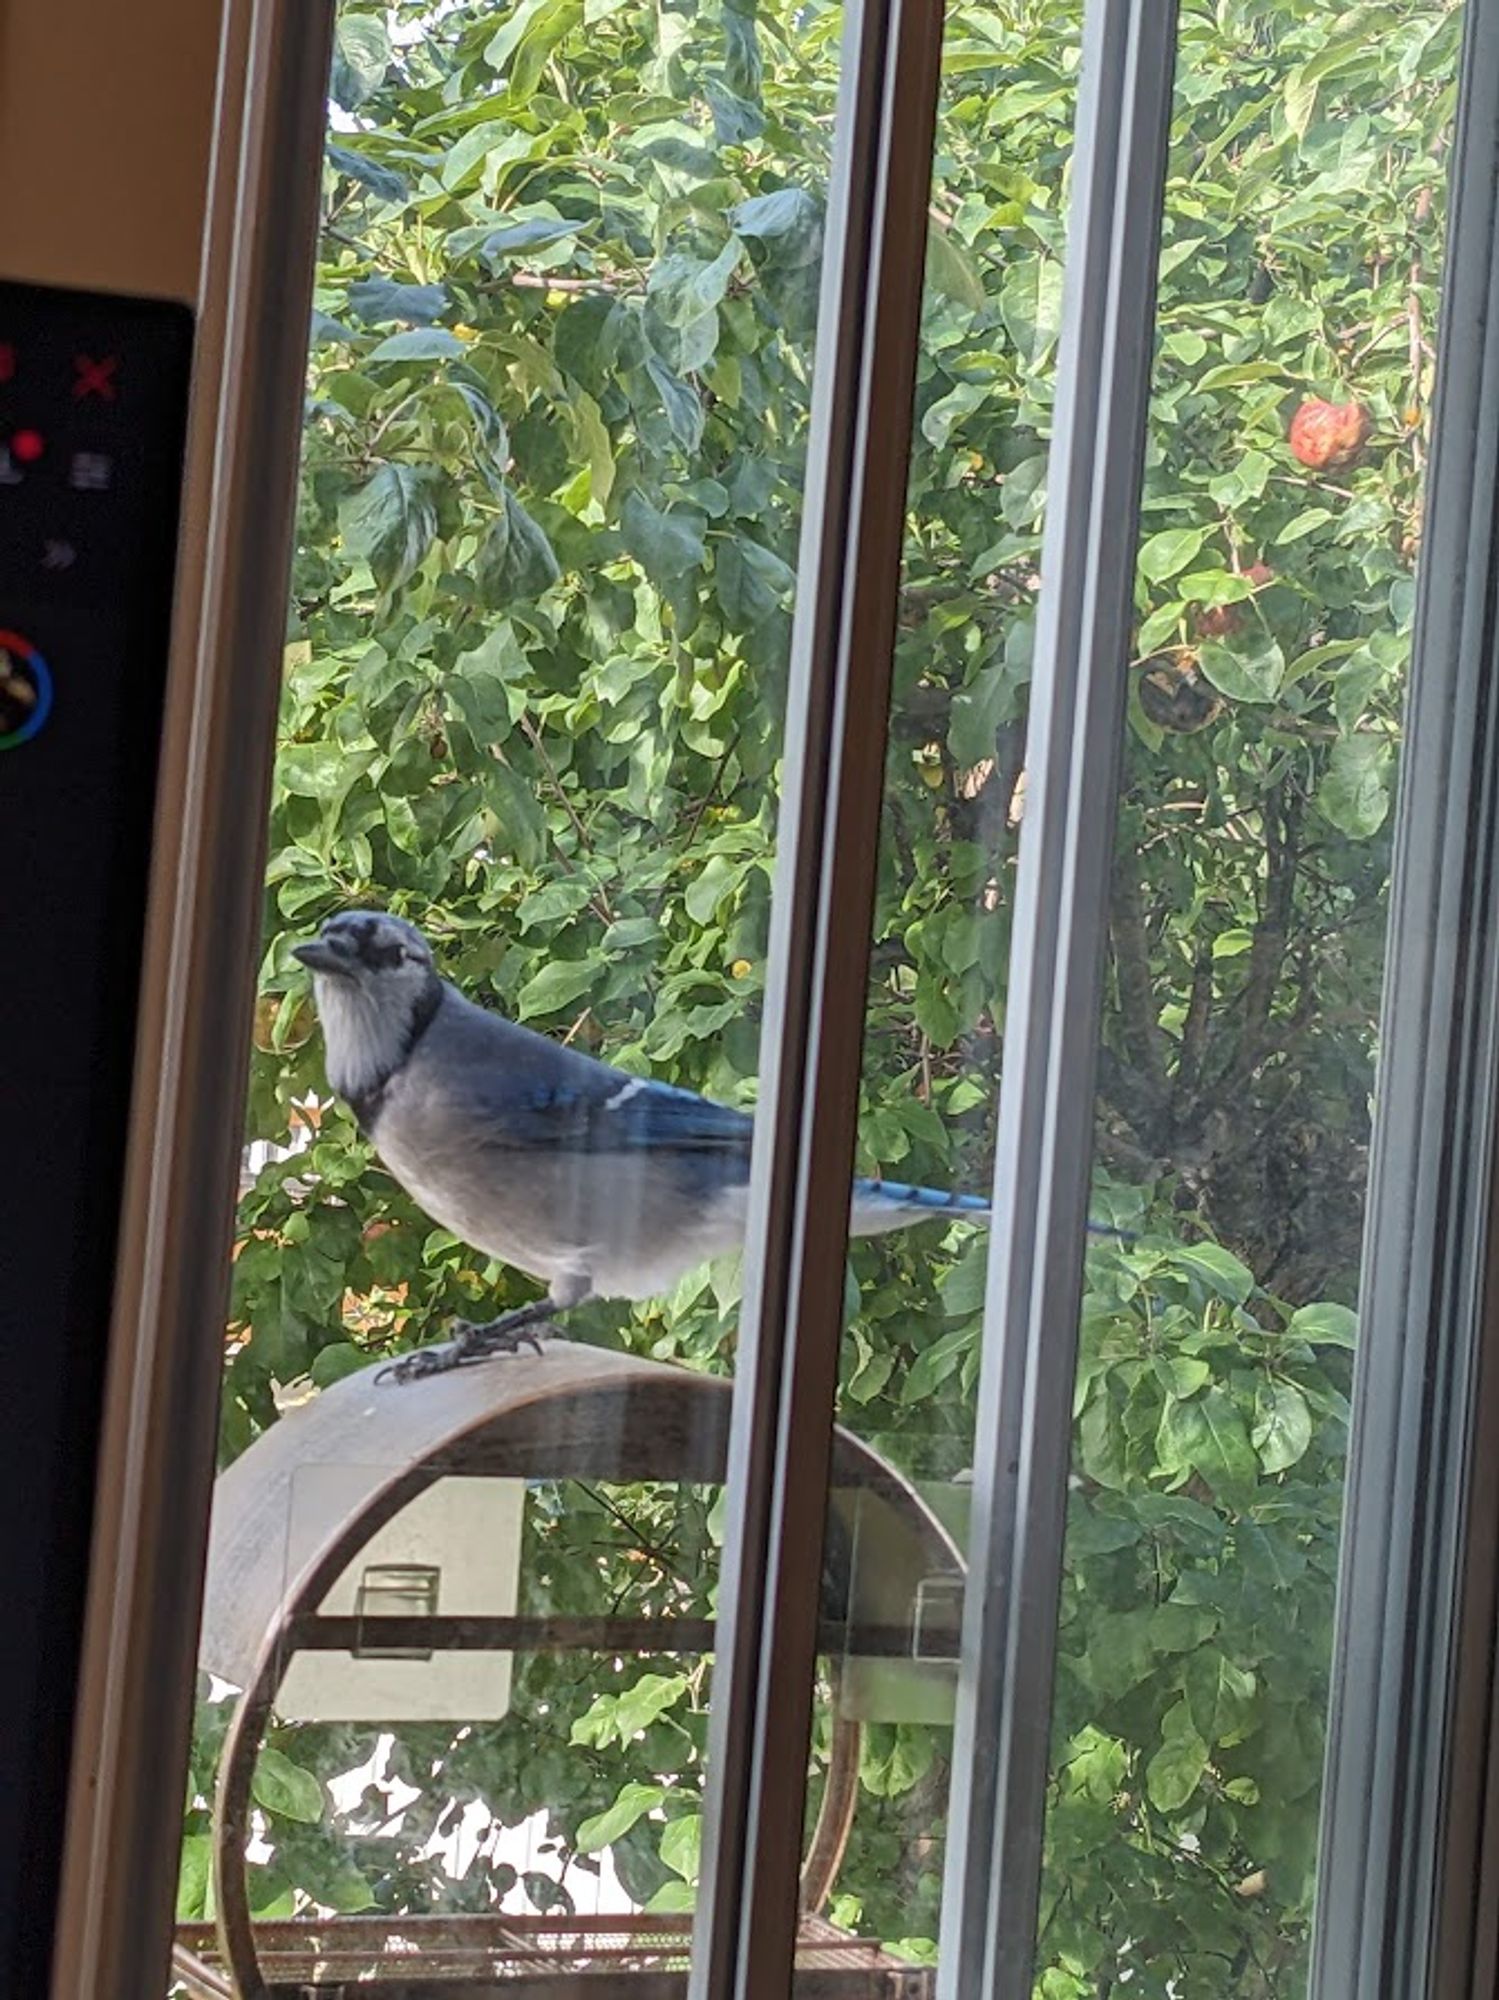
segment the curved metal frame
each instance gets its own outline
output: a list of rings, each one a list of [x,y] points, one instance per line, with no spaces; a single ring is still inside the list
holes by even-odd
[[[506,1421],[521,1421],[541,1407],[595,1394],[681,1391],[688,1406],[721,1403],[726,1444],[730,1382],[659,1364],[608,1355],[602,1382],[595,1372],[584,1387],[551,1381],[540,1396],[524,1394],[525,1374],[566,1357],[594,1367],[604,1358],[591,1349],[552,1349],[546,1360],[507,1359],[500,1381],[522,1391],[491,1408],[470,1406],[471,1421],[437,1440],[375,1488],[358,1513],[308,1563],[285,1594],[264,1637],[222,1748],[214,1807],[216,1920],[222,1956],[238,2000],[263,2000],[267,1990],[256,1949],[245,1866],[254,1773],[259,1749],[290,1662],[310,1638],[321,1637],[331,1650],[345,1650],[351,1642],[350,1619],[320,1616],[317,1608],[364,1547],[427,1487],[449,1476],[499,1471]],[[815,1914],[831,1892],[852,1830],[863,1731],[859,1721],[844,1716],[835,1723],[823,1796],[801,1871],[801,1908]],[[877,1454],[850,1433],[838,1431],[834,1438],[847,1482],[897,1504],[934,1556],[958,1572],[963,1563],[950,1537],[914,1490]],[[563,1621],[516,1618],[438,1618],[378,1621],[399,1644],[432,1642],[435,1650],[464,1645],[522,1645],[544,1625],[560,1629]],[[651,1619],[658,1632],[642,1634],[639,1620],[629,1626],[629,1644],[654,1651],[701,1650],[712,1644],[711,1621]],[[587,1620],[572,1621],[564,1634],[572,1644],[588,1643]],[[408,1411],[423,1391],[380,1391]],[[534,1452],[535,1440],[519,1433],[511,1448]],[[451,1393],[440,1380],[430,1385],[434,1399]],[[681,1467],[658,1470],[657,1477],[684,1476]]]

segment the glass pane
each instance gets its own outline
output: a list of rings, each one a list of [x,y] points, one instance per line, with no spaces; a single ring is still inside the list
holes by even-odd
[[[228,1944],[286,1980],[366,1979],[395,1966],[433,1976],[662,1971],[682,1965],[696,1890],[718,1548],[790,620],[841,22],[837,6],[658,7],[635,0],[344,8],[338,30],[289,636],[202,1666],[205,1674],[182,1859],[179,1971],[212,1977],[215,1850],[224,1853]],[[407,1381],[377,1379],[380,1363],[587,1279],[561,1339]],[[425,954],[464,997],[543,1039],[511,1038],[431,984]],[[817,1941],[858,1972],[881,1954],[814,1924]],[[646,1076],[709,1099],[647,1095]]]
[[[1036,1986],[1044,2000],[1201,1993],[1247,2000],[1304,1993],[1389,866],[1390,813],[1414,591],[1460,11],[1426,3],[1392,10],[1374,38],[1342,17],[1286,7],[1184,9],[1161,267],[1158,338],[1097,1107],[1092,1236],[1085,1289]],[[1076,10],[1040,6],[950,15],[861,1125],[864,1172],[983,1195],[988,1187],[1045,483],[1076,55]],[[909,1476],[962,1553],[986,1258],[984,1233],[952,1215],[854,1250],[859,1299],[846,1332],[839,1420]],[[864,1728],[860,1788],[831,1910],[922,1962],[938,1953],[953,1667],[909,1658],[894,1671],[845,1664],[829,1695]],[[903,1607],[908,1652],[941,1651],[925,1598],[954,1585],[924,1578]]]
[[[848,1533],[868,1505],[845,1472],[835,1475],[827,1561],[829,1579],[848,1577],[854,1608],[827,1632],[826,1722],[814,1747],[812,1804],[824,1817],[847,1734],[858,1739],[859,1786],[843,1804],[849,1835],[825,1905],[835,1922],[876,1935],[891,1953],[923,1968],[937,1965],[980,1342],[1014,874],[1024,797],[1025,721],[1056,362],[1081,10],[1034,6],[1015,10],[956,7],[947,17],[863,1073],[849,1309],[842,1348],[838,1413],[842,1434],[869,1447],[903,1485],[918,1544],[903,1561],[875,1522]]]
[[[1396,9],[1355,49],[1345,20],[1283,8],[1184,13],[1163,244],[1155,373],[1098,1091],[1095,1187],[1139,1237],[1092,1251],[1084,1295],[1037,1980],[1050,2000],[1118,1988],[1149,1995],[1200,1990],[1247,2000],[1305,1992],[1390,857],[1391,808],[1414,596],[1442,241],[1444,174],[1461,28],[1459,9],[1427,4]]]

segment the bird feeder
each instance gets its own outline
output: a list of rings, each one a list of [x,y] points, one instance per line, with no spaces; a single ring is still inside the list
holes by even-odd
[[[644,1916],[362,1916],[252,1923],[245,1867],[256,1760],[272,1715],[385,1721],[432,1716],[481,1720],[505,1713],[513,1653],[711,1654],[715,1631],[710,1618],[526,1615],[517,1612],[521,1518],[528,1482],[723,1484],[733,1383],[694,1370],[559,1341],[545,1349],[397,1386],[376,1384],[374,1368],[349,1376],[284,1416],[219,1477],[214,1504],[200,1658],[208,1671],[242,1690],[224,1743],[215,1806],[216,1927],[180,1925],[174,1967],[196,2000],[312,2000],[310,1996],[503,1994],[506,2000],[676,2000],[685,1993],[690,1920]],[[951,1694],[963,1563],[933,1509],[886,1460],[841,1428],[834,1435],[829,1538],[839,1573],[824,1604],[823,1650],[838,1663],[836,1710],[820,1813],[804,1863],[797,2000],[928,2000],[931,1975],[829,1925],[819,1914],[833,1888],[856,1808],[862,1723],[911,1710]]]

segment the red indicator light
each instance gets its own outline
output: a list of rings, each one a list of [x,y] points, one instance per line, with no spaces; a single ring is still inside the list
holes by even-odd
[[[114,355],[95,358],[85,354],[76,354],[73,362],[75,377],[72,389],[73,399],[81,401],[93,398],[108,402],[115,402],[117,394],[116,374],[119,367],[119,357]]]
[[[27,429],[16,432],[11,440],[11,452],[15,460],[21,463],[34,463],[42,457],[46,448],[43,435],[35,430]]]

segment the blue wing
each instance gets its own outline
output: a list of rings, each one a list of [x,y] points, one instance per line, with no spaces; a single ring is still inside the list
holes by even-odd
[[[753,1129],[752,1117],[678,1088],[591,1064],[603,1074],[539,1080],[505,1104],[502,1123],[505,1144],[602,1153],[709,1153],[743,1160],[747,1172]]]
[[[479,1142],[507,1150],[617,1154],[693,1154],[748,1168],[753,1122],[750,1114],[710,1102],[691,1091],[627,1073],[475,1006],[446,988],[443,1004],[423,1044],[423,1053],[443,1075],[463,1077],[466,1114]]]

